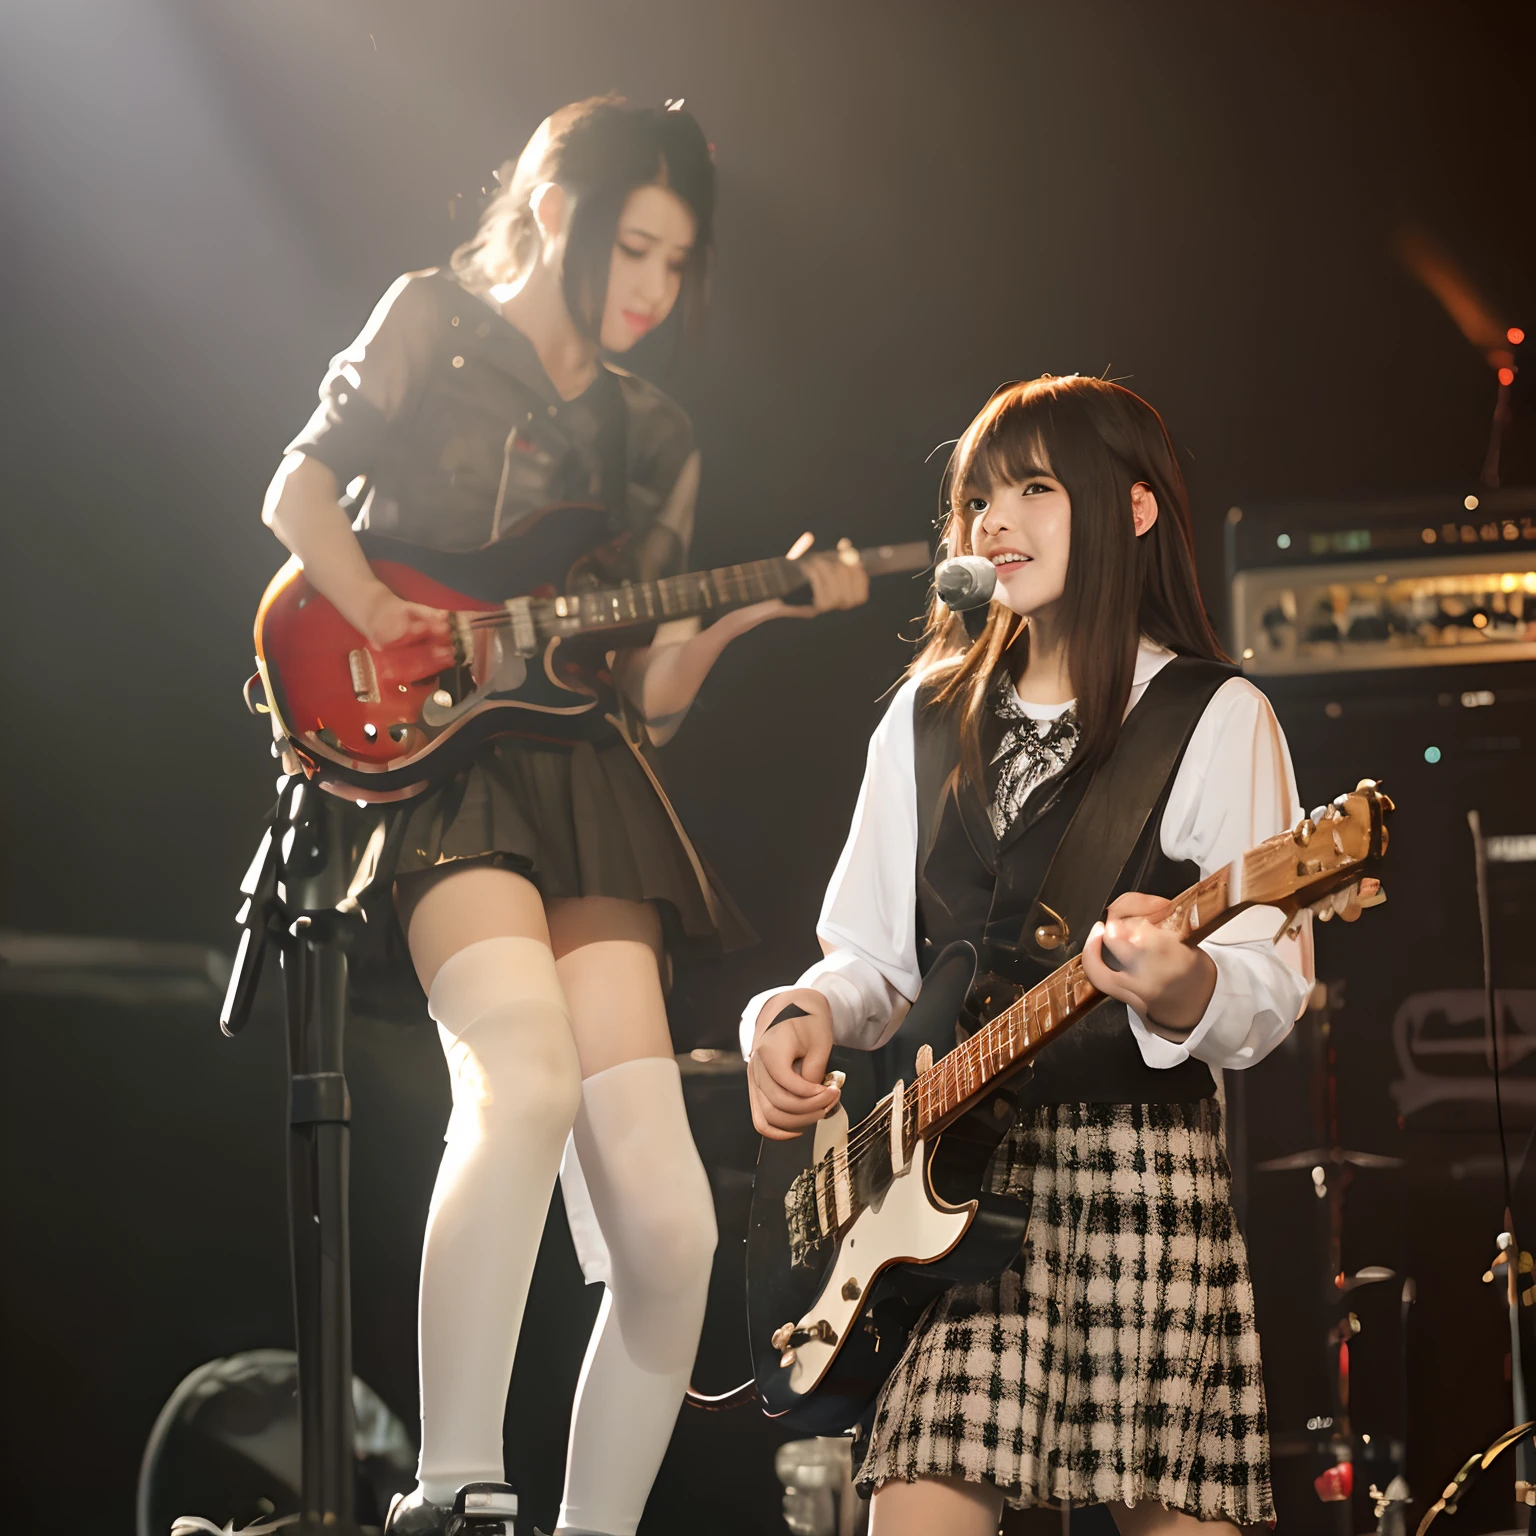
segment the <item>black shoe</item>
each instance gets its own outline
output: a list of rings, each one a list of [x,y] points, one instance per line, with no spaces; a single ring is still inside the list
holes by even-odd
[[[451,1509],[426,1501],[419,1487],[408,1495],[397,1495],[392,1502],[384,1527],[385,1536],[514,1536],[518,1499],[514,1489],[505,1483],[472,1483],[460,1488]]]

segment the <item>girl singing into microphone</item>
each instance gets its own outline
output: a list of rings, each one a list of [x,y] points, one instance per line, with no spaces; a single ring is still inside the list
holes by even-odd
[[[1279,914],[1258,909],[1191,949],[1146,920],[1162,902],[1300,817],[1288,748],[1266,699],[1224,661],[1198,595],[1184,482],[1160,417],[1131,391],[1093,378],[1045,378],[1001,389],[958,441],[945,478],[948,549],[989,559],[998,581],[984,629],[971,644],[959,617],[934,601],[921,650],[873,738],[853,824],[817,924],[825,956],[790,989],[754,998],[743,1019],[755,1124],[767,1138],[797,1135],[835,1107],[839,1090],[823,1085],[832,1044],[872,1048],[893,1035],[935,955],[955,939],[983,945],[1019,930],[1077,808],[1132,712],[1186,710],[1189,732],[1117,881],[1106,919],[1081,946],[1087,978],[1109,1000],[1034,1058],[1017,1117],[988,1170],[991,1190],[1032,1201],[1030,1235],[1017,1261],[993,1281],[948,1290],[930,1307],[881,1395],[862,1449],[861,1486],[873,1490],[873,1536],[995,1536],[1002,1506],[1106,1503],[1124,1534],[1234,1529],[1273,1519],[1264,1397],[1245,1247],[1233,1217],[1217,1087],[1220,1072],[1252,1066],[1287,1034],[1311,987],[1310,928],[1272,945]]]

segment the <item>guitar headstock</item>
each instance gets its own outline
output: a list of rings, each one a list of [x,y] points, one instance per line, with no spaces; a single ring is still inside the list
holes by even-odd
[[[1276,907],[1293,917],[1309,907],[1325,921],[1337,914],[1352,922],[1362,908],[1385,901],[1379,882],[1365,873],[1366,866],[1383,857],[1389,844],[1386,817],[1395,806],[1374,780],[1362,779],[1353,792],[1341,796],[1302,819],[1291,831],[1269,839],[1244,856],[1242,889],[1244,902]]]

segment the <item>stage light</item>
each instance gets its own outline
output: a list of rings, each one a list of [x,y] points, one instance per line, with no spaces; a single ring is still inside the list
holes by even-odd
[[[1471,511],[1476,510],[1479,504],[1478,496],[1474,495],[1469,495],[1464,498],[1463,506],[1466,510]]]
[[[1286,533],[1282,533],[1277,536],[1276,541],[1277,547],[1281,549],[1288,549],[1291,544],[1291,536]]]
[[[1423,756],[1426,763],[1435,764],[1441,760],[1441,749],[1437,746],[1432,745],[1425,748]]]
[[[1525,339],[1525,334],[1522,328],[1516,327],[1510,327],[1506,333],[1506,338],[1510,345],[1515,346],[1521,345]]]
[[[1515,375],[1514,368],[1507,367],[1501,367],[1498,371],[1498,379],[1500,384],[1505,387],[1512,385]]]

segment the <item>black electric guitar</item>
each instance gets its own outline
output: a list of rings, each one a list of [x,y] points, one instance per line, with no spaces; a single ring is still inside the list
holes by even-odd
[[[809,583],[804,561],[780,558],[607,587],[581,577],[606,535],[609,514],[601,508],[576,504],[548,509],[489,547],[459,554],[434,551],[362,531],[358,536],[374,572],[397,596],[448,611],[458,664],[443,673],[423,677],[420,647],[373,648],[306,579],[296,558],[274,576],[259,606],[254,630],[258,672],[247,684],[247,704],[271,713],[275,729],[311,779],[350,798],[386,801],[414,796],[462,766],[479,743],[497,733],[569,738],[590,734],[603,715],[603,695],[591,685],[591,668],[569,665],[560,648],[583,636],[610,636],[620,646],[624,631],[789,595]],[[931,549],[920,542],[857,551],[842,545],[836,558],[859,562],[872,574],[919,571],[931,564]]]
[[[839,1434],[855,1425],[895,1367],[922,1307],[947,1286],[993,1279],[1018,1255],[1028,1228],[1027,1204],[984,1191],[983,1174],[1016,1109],[1008,1085],[1038,1052],[1102,1001],[1076,957],[1001,1009],[963,1043],[935,1062],[931,1047],[919,1047],[893,1091],[852,1127],[845,1105],[819,1124],[814,1135],[761,1143],[748,1234],[748,1322],[757,1389],[765,1410],[809,1433]],[[1387,850],[1386,815],[1393,803],[1370,780],[1172,900],[1155,922],[1193,946],[1250,906],[1274,907],[1285,915],[1282,932],[1308,907],[1327,919],[1385,899],[1364,871]],[[977,986],[976,951],[964,943],[949,946],[931,967],[899,1039],[951,1038],[970,997],[999,985]]]

